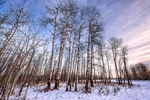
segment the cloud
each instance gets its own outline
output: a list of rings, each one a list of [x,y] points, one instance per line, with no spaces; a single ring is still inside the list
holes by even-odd
[[[95,1],[87,0],[73,0],[77,3],[81,5],[95,5],[100,11],[102,15],[103,18],[104,16],[106,39],[113,36],[118,37],[120,37],[124,39],[124,44],[127,44],[129,48],[129,64],[134,64],[140,62],[146,62],[150,64],[150,54],[149,50],[150,46],[150,13],[149,15],[150,9],[150,4],[149,0],[105,0],[93,0]],[[33,9],[38,9],[38,11],[42,11],[45,7],[46,4],[48,4],[45,0],[43,3],[43,0],[39,0],[33,3],[33,5],[36,7]],[[50,2],[54,2],[56,1],[52,1],[50,0]]]
[[[150,64],[150,50],[149,52],[150,46],[150,13],[149,15],[150,9],[150,4],[149,0],[134,0],[131,2],[130,2],[131,0],[126,0],[126,2],[122,1],[119,1],[109,6],[109,4],[105,10],[102,14],[106,23],[105,28],[106,35],[106,39],[107,39],[112,36],[121,37],[124,39],[124,44],[127,44],[129,48],[129,64],[134,64],[140,62],[145,62]]]
[[[77,3],[83,5],[95,5],[99,9],[101,13],[103,18],[104,18],[105,26],[104,25],[106,37],[105,38],[107,39],[113,36],[118,37],[122,37],[124,40],[124,44],[127,44],[129,48],[129,64],[134,64],[140,62],[145,62],[150,64],[150,51],[149,53],[150,45],[150,4],[149,0],[93,0],[95,1],[87,0],[73,0]],[[33,2],[30,6],[30,10],[34,10],[35,9],[37,13],[44,12],[45,6],[46,5],[48,4],[47,0],[33,0]],[[55,0],[48,0],[51,2],[55,2]],[[20,0],[16,0],[16,2],[21,2]],[[26,0],[29,1],[31,0]]]

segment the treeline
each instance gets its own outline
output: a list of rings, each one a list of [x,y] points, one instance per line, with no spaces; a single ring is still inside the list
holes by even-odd
[[[101,15],[99,11],[96,7],[92,6],[84,6],[82,7],[74,2],[69,0],[63,2],[49,3],[45,8],[45,12],[39,19],[34,19],[33,15],[28,9],[29,5],[24,2],[23,5],[10,5],[10,7],[4,11],[0,10],[0,97],[1,100],[5,98],[8,100],[17,85],[20,85],[19,95],[21,94],[23,87],[26,87],[26,91],[23,99],[25,99],[29,86],[37,84],[40,82],[46,82],[47,86],[44,91],[46,92],[51,89],[51,84],[53,81],[55,85],[54,89],[59,89],[59,82],[66,82],[66,91],[70,91],[74,88],[74,91],[78,91],[78,83],[81,82],[85,84],[85,90],[86,92],[90,91],[90,87],[93,87],[95,82],[111,83],[111,78],[116,78],[116,82],[119,84],[123,84],[126,80],[129,85],[132,84],[131,79],[136,74],[131,73],[127,67],[128,66],[127,59],[127,46],[123,46],[123,40],[118,38],[112,37],[107,41],[104,40],[104,30],[103,26],[104,24]],[[142,73],[142,79],[144,71],[140,71],[135,73],[138,75]],[[112,73],[114,69],[115,73]]]
[[[148,65],[143,63],[137,63],[139,64],[132,65],[130,69],[131,73],[132,79],[137,80],[150,80],[150,70]]]

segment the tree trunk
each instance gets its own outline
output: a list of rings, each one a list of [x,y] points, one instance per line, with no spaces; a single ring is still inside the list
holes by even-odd
[[[91,44],[91,73],[90,77],[91,87],[94,87],[93,78],[93,44]]]
[[[56,75],[55,85],[54,89],[58,89],[59,85],[59,82],[61,70],[63,57],[65,45],[66,35],[66,26],[67,22],[65,22],[64,25],[64,29],[62,35],[61,33],[61,38],[60,49],[58,63],[58,67]]]
[[[90,41],[91,41],[90,37],[91,29],[90,30],[89,28],[88,41],[87,54],[87,66],[86,73],[86,77],[85,90],[87,93],[89,90],[89,86],[88,88],[89,80],[89,71],[90,71],[89,67],[90,57],[89,58],[90,52]],[[89,27],[90,28],[90,24]]]

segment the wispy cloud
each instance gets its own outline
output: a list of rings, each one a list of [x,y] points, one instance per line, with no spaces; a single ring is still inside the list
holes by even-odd
[[[122,37],[124,40],[124,44],[127,44],[129,48],[129,64],[134,64],[140,62],[145,62],[150,64],[150,50],[149,52],[150,46],[150,13],[149,15],[150,9],[150,4],[149,0],[133,0],[131,3],[131,0],[121,1],[123,0],[118,0],[117,2],[109,6],[109,5],[105,8],[102,14],[106,23],[105,28],[106,35],[106,39],[107,39],[111,36]]]
[[[102,15],[103,18],[104,16],[105,27],[106,39],[107,39],[112,36],[120,37],[124,39],[124,44],[127,44],[129,48],[129,64],[134,64],[140,62],[145,62],[150,64],[150,50],[149,52],[150,46],[150,13],[149,15],[150,9],[150,4],[149,0],[107,0],[93,0],[95,1],[87,0],[76,0],[74,1],[81,5],[95,5],[100,11]],[[36,4],[36,6],[39,10],[44,8],[44,5],[48,4],[46,3],[48,2],[43,2],[42,0],[38,0]]]
[[[79,4],[84,5],[95,5],[100,11],[102,15],[103,18],[104,16],[106,39],[110,38],[111,36],[122,37],[124,40],[124,44],[127,44],[129,48],[129,64],[134,64],[140,62],[145,62],[150,64],[150,19],[150,4],[149,0],[92,0],[94,1],[88,0],[73,0]],[[45,7],[48,3],[47,4],[47,0],[33,0],[33,2],[30,7],[32,11],[34,9],[39,13],[44,11]],[[55,2],[55,0],[48,0],[51,2]],[[20,2],[20,0],[15,0],[18,2]],[[26,0],[29,1],[31,0]]]

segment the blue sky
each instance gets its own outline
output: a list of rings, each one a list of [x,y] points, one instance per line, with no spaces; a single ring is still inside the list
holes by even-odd
[[[127,44],[129,49],[129,64],[134,64],[139,62],[143,62],[149,64],[150,64],[150,0],[75,0],[78,4],[85,5],[95,5],[100,11],[103,18],[103,20],[105,24],[104,26],[105,30],[105,39],[108,40],[111,36],[122,38],[124,39],[124,44]],[[34,11],[38,14],[43,12],[45,7],[48,3],[47,0],[28,0],[26,1],[31,2],[33,3],[29,6],[31,11]],[[15,0],[18,3],[20,3],[24,0]],[[50,2],[54,2],[55,0],[49,0]],[[12,0],[8,1],[10,2],[14,1]],[[56,0],[58,1],[60,1],[61,0]]]

